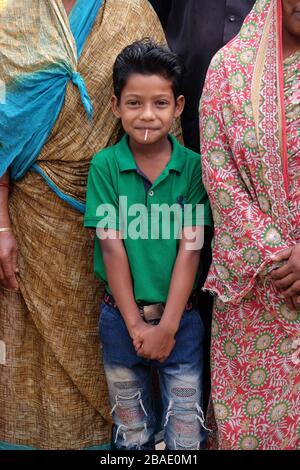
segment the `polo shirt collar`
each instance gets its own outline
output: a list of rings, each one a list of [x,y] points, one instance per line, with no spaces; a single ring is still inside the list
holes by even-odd
[[[116,155],[119,168],[121,172],[133,170],[137,170],[136,162],[128,144],[128,136],[129,135],[125,134],[116,146]],[[169,162],[166,167],[169,170],[173,170],[180,173],[182,171],[184,164],[184,159],[181,151],[180,150],[180,145],[174,136],[170,135],[168,137],[172,144],[172,149],[171,158]]]
[[[183,154],[181,146],[175,137],[171,135],[168,136],[172,144],[172,149],[171,158],[167,166],[168,169],[177,171],[179,173],[183,170],[184,164],[185,163]]]
[[[136,170],[137,166],[135,160],[131,151],[128,144],[128,136],[129,135],[125,134],[116,146],[116,156],[118,164],[121,173],[122,172],[132,170]]]

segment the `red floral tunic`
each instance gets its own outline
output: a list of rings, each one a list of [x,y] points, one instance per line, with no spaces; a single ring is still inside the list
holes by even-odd
[[[287,60],[283,68],[281,38],[281,0],[258,0],[246,20],[239,35],[215,56],[210,67],[203,95],[200,115],[203,170],[203,178],[211,203],[215,226],[213,262],[205,287],[217,294],[214,310],[212,332],[212,399],[218,427],[219,448],[224,449],[300,449],[300,311],[289,309],[283,297],[272,283],[269,273],[274,267],[271,255],[300,241],[299,172],[300,61],[299,54]]]

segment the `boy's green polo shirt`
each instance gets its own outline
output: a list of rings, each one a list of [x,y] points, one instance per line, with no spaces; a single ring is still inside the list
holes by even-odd
[[[164,170],[152,185],[139,170],[128,144],[128,137],[126,134],[119,143],[96,154],[91,163],[88,177],[86,207],[84,222],[85,227],[99,227],[120,230],[124,233],[123,242],[126,250],[131,271],[135,298],[137,302],[151,303],[166,302],[172,273],[180,241],[174,234],[181,230],[181,226],[211,225],[211,219],[208,199],[201,178],[200,156],[179,144],[173,136],[169,136],[172,144],[171,158]],[[105,282],[108,289],[106,275],[99,241],[95,238],[94,267],[96,275]],[[203,204],[203,219],[196,221],[196,204]],[[189,204],[184,221],[181,220],[184,204]],[[163,219],[162,212],[167,209]],[[169,210],[172,205],[175,212]]]

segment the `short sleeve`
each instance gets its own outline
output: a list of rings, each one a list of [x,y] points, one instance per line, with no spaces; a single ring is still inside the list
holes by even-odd
[[[86,209],[84,219],[84,227],[106,228],[119,230],[119,200],[117,192],[113,184],[111,176],[105,164],[105,160],[98,159],[96,164],[92,161],[90,167],[88,177],[86,199]]]
[[[203,226],[205,225],[212,226],[212,220],[210,206],[207,194],[202,182],[201,165],[199,156],[199,163],[195,167],[193,172],[187,197],[184,206],[184,213],[183,226],[187,227],[190,226]]]

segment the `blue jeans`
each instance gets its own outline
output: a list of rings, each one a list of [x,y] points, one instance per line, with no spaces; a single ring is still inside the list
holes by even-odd
[[[116,449],[141,450],[149,450],[154,449],[154,433],[157,428],[154,410],[151,377],[151,368],[155,367],[158,372],[163,405],[163,416],[164,438],[167,450],[195,450],[200,449],[205,440],[204,421],[202,409],[202,384],[203,354],[202,347],[204,330],[199,310],[192,310],[184,312],[176,338],[175,347],[165,362],[161,363],[157,361],[145,359],[137,356],[125,324],[119,310],[102,303],[99,325],[102,346],[105,371],[108,385],[113,418],[115,424],[113,433]]]

